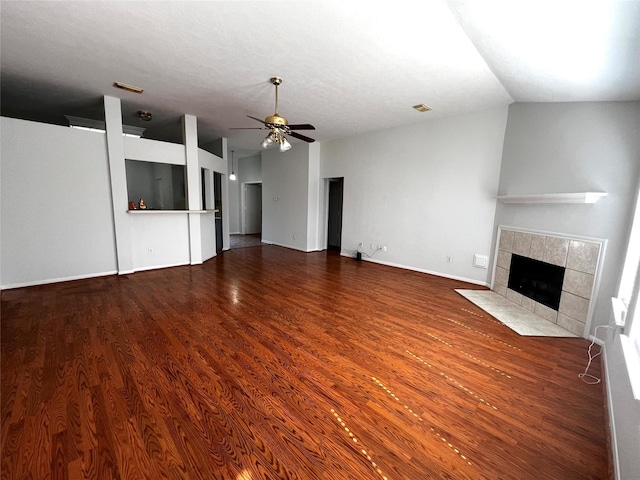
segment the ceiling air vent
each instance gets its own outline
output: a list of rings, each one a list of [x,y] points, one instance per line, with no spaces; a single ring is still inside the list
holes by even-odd
[[[127,84],[120,82],[114,82],[114,86],[120,89],[122,89],[131,92],[140,94],[144,91],[143,90],[142,88]]]
[[[418,104],[411,107],[420,112],[427,112],[433,109],[427,105],[425,104]]]

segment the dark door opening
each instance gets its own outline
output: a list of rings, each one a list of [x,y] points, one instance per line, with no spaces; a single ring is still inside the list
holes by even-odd
[[[214,208],[217,210],[215,214],[216,240],[216,253],[220,253],[223,248],[223,234],[222,230],[223,226],[222,217],[222,176],[219,172],[214,172]]]
[[[207,196],[210,192],[207,192],[206,183],[206,175],[207,171],[205,168],[201,168],[201,185],[202,205],[202,209],[205,210],[208,208],[208,205]]]
[[[244,233],[248,235],[255,234],[260,234],[262,231],[262,185],[260,182],[255,184],[245,184],[244,189],[245,200]]]
[[[329,249],[334,249],[341,250],[342,219],[343,201],[343,189],[344,179],[342,178],[329,179],[329,206],[328,210],[327,247]]]

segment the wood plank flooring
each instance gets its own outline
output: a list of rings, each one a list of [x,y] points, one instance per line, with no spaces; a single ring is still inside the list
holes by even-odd
[[[2,291],[1,347],[2,393],[1,479],[546,479],[606,479],[608,475],[602,387],[585,385],[577,376],[585,367],[588,342],[582,339],[520,337],[454,292],[453,288],[475,288],[465,283],[341,257],[327,252],[303,253],[272,246],[230,250],[200,266],[175,268]],[[600,362],[594,362],[592,373],[600,375]]]
[[[259,233],[257,234],[234,234],[230,235],[230,249],[242,248],[267,245],[261,242],[261,234]]]

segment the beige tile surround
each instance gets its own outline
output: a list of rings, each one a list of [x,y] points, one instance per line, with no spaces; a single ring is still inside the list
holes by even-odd
[[[495,261],[495,273],[492,291],[523,310],[511,309],[515,316],[515,320],[510,320],[506,314],[501,318],[495,317],[507,324],[516,322],[522,331],[538,331],[532,335],[544,335],[543,330],[553,332],[552,336],[560,336],[556,326],[577,336],[583,336],[595,283],[603,242],[578,239],[552,234],[529,232],[500,228],[498,249]],[[565,273],[558,312],[507,288],[512,253],[564,267]],[[499,298],[485,295],[475,295],[475,299],[490,305],[494,311],[505,313],[506,307],[497,308],[500,303]],[[545,329],[539,326],[546,325]]]

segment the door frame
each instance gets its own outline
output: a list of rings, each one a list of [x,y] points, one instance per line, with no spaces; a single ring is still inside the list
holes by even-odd
[[[241,188],[241,200],[240,204],[241,214],[241,222],[240,229],[242,234],[246,234],[246,215],[245,211],[246,205],[246,185],[253,185],[258,184],[262,186],[263,181],[251,181],[249,182],[242,182],[240,186]],[[261,228],[262,231],[262,225]]]
[[[319,250],[328,250],[328,232],[329,210],[329,196],[330,182],[338,180],[342,180],[343,195],[342,214],[342,223],[344,227],[344,207],[345,183],[345,177],[323,177],[322,190],[324,191],[321,193],[322,203],[322,211],[320,226],[318,230],[319,240]],[[343,231],[341,227],[341,237],[340,241],[342,245]],[[343,248],[341,247],[340,252],[342,253]]]

